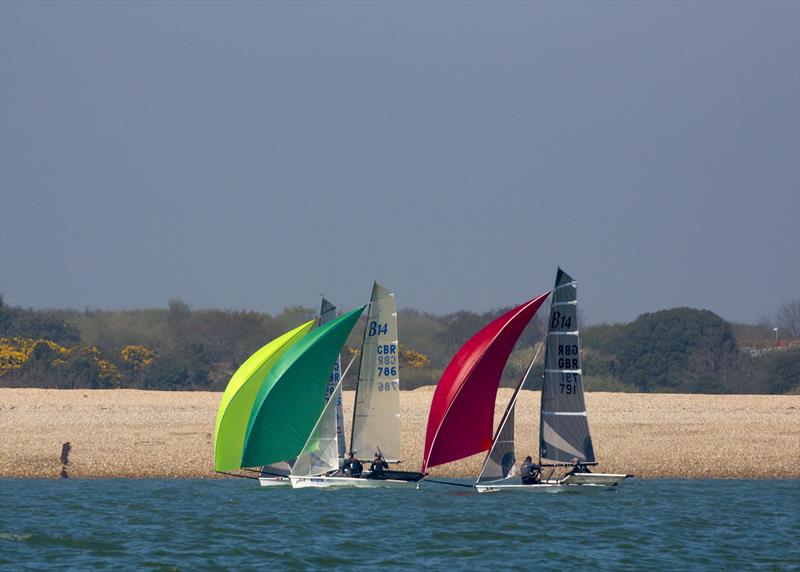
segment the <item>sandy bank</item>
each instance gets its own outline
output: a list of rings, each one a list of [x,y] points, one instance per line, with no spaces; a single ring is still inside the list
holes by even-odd
[[[59,477],[61,445],[68,440],[72,445],[68,474],[73,477],[212,477],[212,434],[220,393],[122,390],[85,391],[80,390],[0,389],[0,477]],[[641,477],[741,477],[745,478],[800,477],[800,396],[720,396],[589,393],[587,397],[592,433],[601,471],[633,473]],[[408,470],[417,470],[421,461],[427,414],[433,391],[432,386],[402,393],[403,446]],[[524,392],[518,405],[517,426],[518,455],[533,454],[538,436],[534,412],[538,410],[539,392]],[[476,475],[483,458],[479,456],[433,469],[431,474],[463,477]],[[354,392],[345,392],[345,416],[349,421]],[[501,390],[497,418],[510,396],[510,390]]]

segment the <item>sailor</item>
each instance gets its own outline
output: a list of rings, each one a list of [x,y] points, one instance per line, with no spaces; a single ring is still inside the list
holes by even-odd
[[[369,477],[376,478],[381,478],[385,469],[388,469],[388,465],[382,457],[380,453],[376,452],[370,468],[371,473]]]
[[[589,473],[591,472],[587,466],[580,463],[579,459],[576,457],[571,460],[574,466],[566,475],[571,475],[583,473]]]
[[[353,453],[349,451],[347,459],[344,462],[342,468],[343,471],[347,477],[353,477],[355,478],[360,477],[363,471],[363,466],[361,462],[356,458],[355,458]]]
[[[520,468],[520,475],[522,484],[529,485],[535,484],[540,482],[540,474],[541,468],[539,464],[533,463],[531,455],[528,455]]]

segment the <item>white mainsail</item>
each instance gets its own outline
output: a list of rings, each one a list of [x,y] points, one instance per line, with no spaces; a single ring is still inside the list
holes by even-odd
[[[400,413],[399,358],[396,304],[394,294],[376,282],[373,289],[364,336],[356,393],[350,449],[356,457],[368,458],[380,449],[387,463],[401,461],[400,437]]]
[[[341,388],[342,384],[341,379],[337,384],[322,412],[301,453],[297,458],[291,472],[291,476],[319,476],[335,471],[339,469],[339,460],[337,432],[337,401],[341,403]]]
[[[341,391],[337,398],[336,411],[337,450],[340,461],[344,459],[345,453],[345,447],[344,424]],[[332,370],[326,390],[326,404],[341,379],[341,356],[337,354],[337,358]],[[336,317],[336,306],[323,297],[321,305],[320,316],[320,326],[332,320]]]

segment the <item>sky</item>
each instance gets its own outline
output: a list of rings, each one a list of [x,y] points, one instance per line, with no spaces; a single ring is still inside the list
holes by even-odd
[[[317,306],[321,292],[345,310],[367,302],[374,279],[396,292],[398,306],[432,312],[481,311],[520,303],[552,287],[558,264],[578,280],[581,306],[590,322],[631,321],[644,312],[680,306],[708,309],[731,321],[754,322],[773,315],[782,303],[800,297],[800,3],[796,2],[533,2],[221,3],[209,2],[14,2],[0,2],[0,288],[7,304],[39,308],[114,309],[162,307],[178,296],[193,307],[278,312],[289,305]]]

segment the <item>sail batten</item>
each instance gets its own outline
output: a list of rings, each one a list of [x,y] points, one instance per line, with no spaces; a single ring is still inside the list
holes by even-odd
[[[491,322],[467,341],[455,355],[443,373],[435,391],[429,414],[422,468],[423,473],[430,467],[457,460],[490,449],[493,438],[494,405],[503,370],[513,348],[525,327],[550,293],[545,293],[515,308]]]
[[[570,462],[574,459],[584,462],[596,462],[588,424],[588,417],[585,404],[581,362],[577,307],[577,282],[559,268],[557,274],[550,311],[541,398],[540,435],[540,458],[557,462]]]

